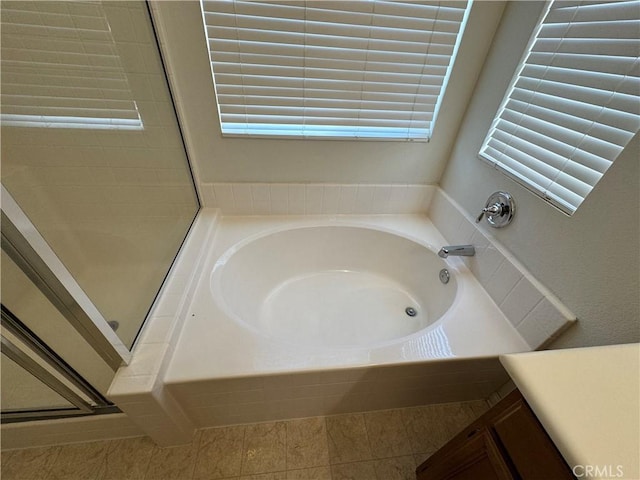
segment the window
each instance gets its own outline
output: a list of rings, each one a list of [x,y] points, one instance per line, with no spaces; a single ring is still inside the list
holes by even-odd
[[[429,2],[367,0],[351,1],[273,1],[201,0],[222,131],[226,135],[294,137],[364,138],[409,140],[429,140],[469,8],[467,1]]]
[[[0,122],[3,126],[127,130],[142,130],[143,126],[105,11],[100,3],[70,2],[3,2],[1,28],[2,112]]]
[[[480,156],[517,181],[569,215],[575,211],[640,128],[639,102],[640,82],[640,1],[603,2],[555,1],[549,4],[481,149]]]

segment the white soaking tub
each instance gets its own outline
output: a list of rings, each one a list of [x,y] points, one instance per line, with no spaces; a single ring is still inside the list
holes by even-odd
[[[477,281],[460,257],[439,258],[436,253],[445,241],[427,217],[416,215],[382,215],[378,216],[223,217],[216,228],[216,234],[195,289],[191,293],[186,318],[163,382],[197,427],[211,426],[449,401],[484,398],[508,380],[496,357],[500,354],[530,349]],[[446,285],[439,280],[439,273],[445,268],[451,278]]]
[[[377,229],[340,225],[326,225],[287,229],[246,240],[228,250],[216,261],[211,277],[211,288],[215,300],[229,316],[254,332],[273,340],[313,347],[370,347],[394,341],[423,330],[438,320],[452,306],[457,290],[457,277],[443,274],[450,279],[446,285],[439,280],[439,272],[449,266],[429,248],[399,235]]]

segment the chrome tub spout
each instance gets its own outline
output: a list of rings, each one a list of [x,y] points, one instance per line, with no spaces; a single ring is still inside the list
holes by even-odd
[[[454,245],[452,246],[444,246],[438,251],[438,256],[442,258],[446,258],[449,256],[471,256],[475,255],[475,249],[473,245]]]

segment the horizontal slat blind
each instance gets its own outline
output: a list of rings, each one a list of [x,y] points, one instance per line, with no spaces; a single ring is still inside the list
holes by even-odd
[[[640,0],[628,1],[556,1],[551,3],[531,43],[530,47],[481,149],[479,155],[568,214],[574,212],[640,128]]]
[[[201,0],[223,135],[242,135],[414,139],[427,140],[430,136],[467,10],[467,1],[430,2],[426,1],[273,1]]]
[[[1,83],[2,124],[12,126],[111,129],[141,129],[143,126],[104,11],[99,2],[4,2],[2,6],[1,31],[2,38]]]

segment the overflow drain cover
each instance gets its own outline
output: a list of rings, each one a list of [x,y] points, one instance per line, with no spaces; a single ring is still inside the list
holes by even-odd
[[[411,307],[407,307],[405,310],[405,312],[408,316],[413,317],[417,315],[417,310]]]
[[[444,284],[446,284],[448,283],[450,279],[450,275],[447,269],[441,269],[439,273],[439,277],[440,281]]]

